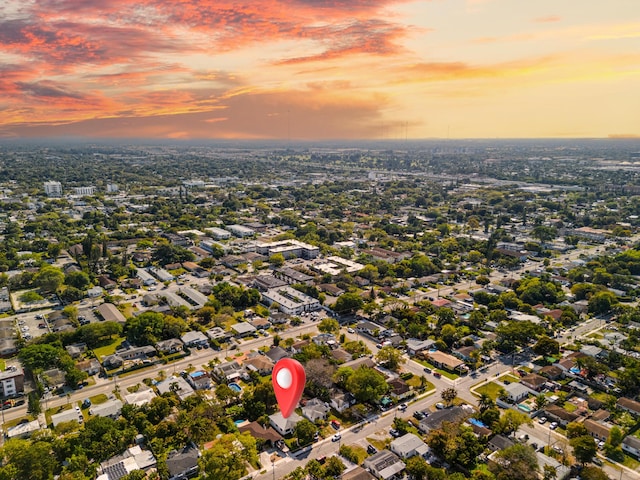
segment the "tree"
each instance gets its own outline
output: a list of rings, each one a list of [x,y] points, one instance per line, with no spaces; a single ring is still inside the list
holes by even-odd
[[[596,314],[600,314],[607,313],[613,308],[613,306],[619,303],[616,297],[612,292],[608,291],[601,291],[596,293],[589,299],[588,304],[588,308],[589,312]]]
[[[491,462],[488,466],[490,471],[495,475],[497,480],[538,480],[539,467],[536,455],[534,450],[531,446],[519,444],[516,444],[496,453],[496,462]]]
[[[163,265],[166,265],[172,263],[178,263],[195,260],[195,255],[190,251],[183,247],[171,244],[161,244],[156,250],[153,255],[153,259]]]
[[[592,466],[589,466],[582,469],[580,473],[580,478],[583,480],[610,480],[610,477],[600,468]]]
[[[246,474],[246,462],[250,460],[253,464],[257,459],[256,446],[255,439],[251,438],[248,434],[228,434],[222,436],[216,441],[212,447],[205,451],[199,461],[202,470],[208,478],[212,478],[230,480],[238,480]]]
[[[482,392],[480,396],[478,403],[480,413],[483,413],[491,408],[495,407],[495,402],[491,396],[486,393]]]
[[[337,320],[333,318],[324,318],[318,325],[318,329],[320,332],[329,333],[335,334],[335,333],[339,332],[340,326]]]
[[[371,403],[378,400],[388,391],[389,387],[384,376],[375,370],[364,366],[361,366],[350,375],[346,380],[345,387],[355,398],[358,402],[365,403]]]
[[[518,411],[509,409],[504,412],[494,427],[494,431],[509,435],[518,430],[519,427],[524,424],[532,424],[531,418],[527,415]]]
[[[338,478],[346,468],[342,461],[336,456],[330,456],[327,460],[324,466],[325,475],[329,478]]]
[[[335,311],[341,314],[350,313],[356,311],[362,307],[364,303],[363,299],[359,295],[355,293],[351,293],[347,292],[339,296],[336,301],[333,308]]]
[[[547,404],[548,401],[546,396],[544,394],[540,394],[536,396],[535,401],[535,406],[536,410],[540,410],[544,408]]]
[[[588,435],[584,435],[570,439],[570,445],[572,446],[574,455],[577,460],[584,465],[585,463],[589,462],[594,458],[597,453],[597,446],[594,439]]]
[[[450,387],[443,390],[440,395],[445,404],[445,405],[449,406],[452,405],[458,393],[456,389],[452,387]]]
[[[318,429],[317,429],[316,425],[307,419],[303,419],[297,423],[295,427],[295,434],[298,440],[298,444],[301,446],[307,445],[313,442],[314,436]]]
[[[428,465],[424,458],[419,455],[410,458],[406,460],[406,466],[405,471],[409,476],[413,480],[426,480],[428,477]]]
[[[389,370],[397,371],[400,365],[405,363],[407,361],[403,356],[401,351],[391,346],[386,346],[381,348],[378,352],[376,356],[376,360],[380,363],[386,366]]]
[[[66,274],[64,282],[66,285],[71,286],[80,290],[86,290],[90,283],[90,279],[88,275],[84,272],[80,271],[73,271]]]
[[[586,428],[583,423],[579,422],[571,422],[567,424],[566,430],[566,434],[567,438],[571,439],[583,436],[588,435],[588,432]]]
[[[32,415],[36,416],[40,414],[42,410],[41,409],[40,400],[35,392],[33,391],[28,394],[28,401],[27,412]]]
[[[539,226],[534,227],[531,234],[534,238],[538,238],[542,242],[547,242],[556,238],[558,233],[556,228],[542,225],[537,225]]]
[[[283,266],[285,262],[285,258],[283,254],[281,253],[275,253],[269,257],[269,263],[275,267],[281,267]]]
[[[533,350],[536,354],[544,356],[549,356],[554,354],[558,354],[560,349],[558,341],[547,336],[542,336],[533,347]]]
[[[35,276],[33,280],[35,285],[43,292],[48,293],[55,293],[62,284],[65,278],[64,273],[59,269],[50,265],[44,265]]]

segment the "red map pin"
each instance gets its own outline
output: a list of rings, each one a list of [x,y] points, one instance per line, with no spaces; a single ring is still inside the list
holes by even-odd
[[[283,417],[288,418],[294,410],[300,399],[306,382],[306,376],[304,368],[296,359],[284,358],[277,362],[273,369],[272,376],[272,381],[276,397],[278,403]]]

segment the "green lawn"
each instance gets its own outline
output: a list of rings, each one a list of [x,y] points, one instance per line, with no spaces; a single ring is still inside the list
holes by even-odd
[[[503,390],[503,386],[494,382],[489,382],[475,389],[475,393],[479,396],[482,394],[486,394],[490,396],[494,400],[498,399],[499,393]]]
[[[94,396],[90,397],[90,401],[94,404],[99,404],[104,403],[108,401],[108,396],[105,394],[99,394]]]
[[[118,337],[119,338],[114,339],[110,344],[100,347],[93,349],[93,351],[97,358],[100,360],[106,356],[114,354],[116,349],[126,339]]]
[[[625,454],[624,457],[623,465],[627,467],[636,470],[639,466],[640,468],[640,462],[629,455]]]
[[[414,361],[421,364],[422,365],[431,368],[434,372],[438,372],[442,375],[452,380],[459,378],[459,375],[452,373],[442,369],[439,369],[434,366],[425,360],[423,359],[418,358],[414,358]]]
[[[384,449],[391,440],[379,440],[374,438],[368,437],[367,436],[366,440],[379,451]]]

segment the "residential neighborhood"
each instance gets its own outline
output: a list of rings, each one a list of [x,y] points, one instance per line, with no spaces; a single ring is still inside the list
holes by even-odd
[[[608,150],[605,162],[583,145],[576,157],[553,164],[554,178],[541,170],[540,146],[522,146],[514,163],[510,148],[476,146],[453,156],[468,170],[459,172],[434,147],[428,163],[418,150],[405,153],[417,166],[411,171],[386,150],[337,157],[331,151],[292,155],[286,171],[272,159],[282,153],[254,150],[247,173],[233,172],[226,159],[238,152],[202,148],[214,160],[206,165],[176,147],[148,147],[142,158],[162,152],[183,157],[187,179],[167,160],[158,160],[153,175],[141,167],[138,152],[122,147],[118,155],[94,146],[75,156],[63,149],[57,153],[72,165],[87,165],[86,176],[72,180],[41,151],[4,150],[4,158],[12,158],[11,176],[0,180],[0,393],[3,401],[0,477],[119,480],[207,478],[358,479],[501,479],[640,478],[640,309],[637,303],[640,276],[640,206],[633,186],[622,183],[616,166],[627,158],[626,146]],[[278,409],[271,381],[273,367],[283,358],[294,358],[304,366],[307,380],[298,408],[286,419]],[[28,477],[13,473],[31,463],[43,470]],[[578,167],[608,179],[604,183],[576,173]],[[115,188],[118,165],[124,178]],[[23,179],[28,167],[34,179]]]

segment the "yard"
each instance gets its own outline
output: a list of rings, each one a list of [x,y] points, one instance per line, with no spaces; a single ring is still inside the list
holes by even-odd
[[[481,394],[486,394],[494,400],[496,400],[501,392],[504,388],[503,385],[498,384],[494,382],[489,382],[474,389],[474,393],[478,396],[483,395]]]
[[[118,337],[108,344],[98,348],[92,349],[97,358],[100,360],[109,355],[114,355],[115,351],[121,344],[125,339]]]

